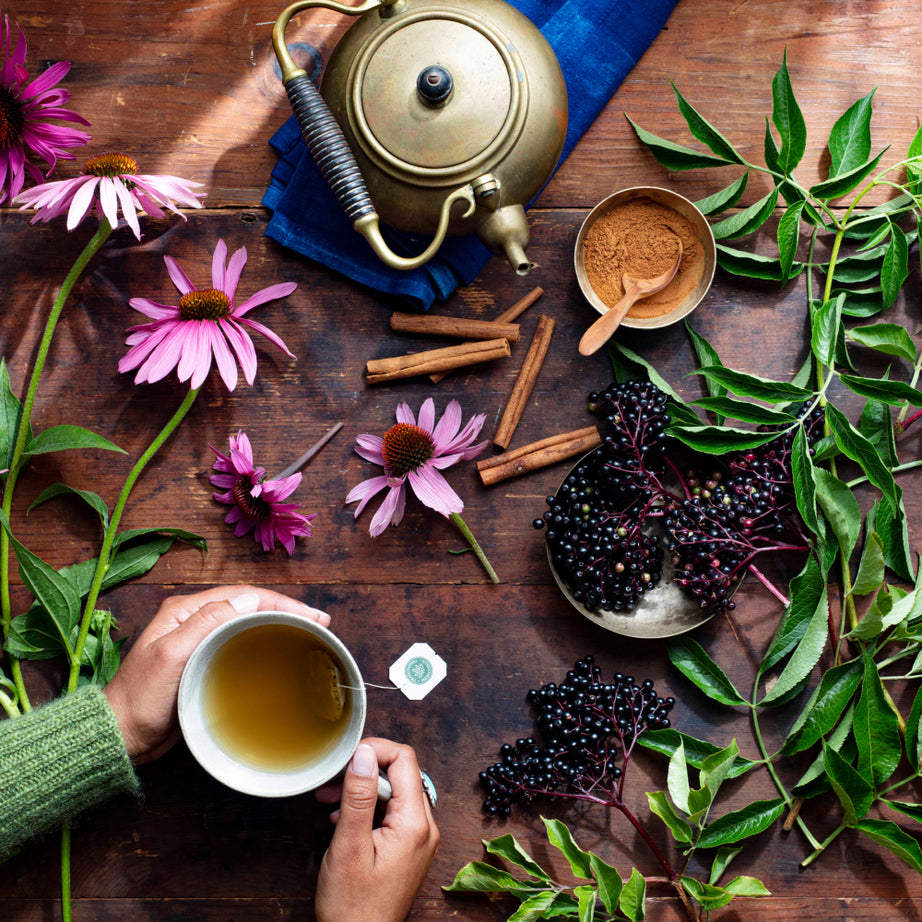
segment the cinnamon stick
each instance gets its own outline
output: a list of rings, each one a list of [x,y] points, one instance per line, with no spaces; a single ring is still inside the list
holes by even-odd
[[[548,350],[555,326],[555,321],[547,315],[541,315],[528,352],[520,369],[493,440],[494,444],[503,449],[507,448],[512,438],[526,406],[539,374]]]
[[[540,286],[538,286],[494,319],[493,323],[510,323],[514,321],[526,310],[540,298],[544,291]],[[449,372],[441,372],[430,375],[431,381],[435,384],[439,383]]]
[[[392,380],[451,370],[457,368],[489,361],[510,355],[511,351],[509,343],[505,338],[492,340],[469,342],[454,346],[420,352],[412,354],[368,361],[366,365],[366,379],[369,384],[376,384]]]
[[[586,428],[558,434],[477,463],[477,469],[484,486],[489,486],[522,474],[543,468],[594,449],[601,444],[601,437],[596,427],[592,426]]]
[[[512,344],[518,342],[520,335],[519,324],[444,316],[434,316],[400,312],[394,312],[390,319],[390,326],[393,331],[400,332],[452,337],[463,340],[484,340],[505,338]]]

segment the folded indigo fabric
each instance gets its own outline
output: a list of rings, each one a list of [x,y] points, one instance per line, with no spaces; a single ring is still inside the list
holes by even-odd
[[[471,283],[491,255],[474,236],[450,237],[425,267],[410,271],[394,270],[381,263],[364,238],[356,232],[321,176],[310,155],[293,116],[269,140],[279,157],[262,203],[274,212],[265,232],[270,238],[371,288],[400,299],[421,310],[427,310],[435,300],[445,300],[458,286]],[[676,5],[677,0],[647,0],[642,5],[631,0],[514,0],[513,4],[539,27],[558,57],[568,91],[569,121],[561,162],[567,156],[653,40]],[[396,252],[413,255],[424,249],[426,238],[385,228],[385,236]]]

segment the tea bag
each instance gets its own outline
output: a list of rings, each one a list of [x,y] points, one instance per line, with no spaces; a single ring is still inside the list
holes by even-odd
[[[315,713],[324,720],[335,721],[342,715],[345,702],[341,686],[342,680],[339,669],[327,650],[315,649],[308,653],[306,665],[310,688],[316,689],[316,696],[313,702]]]

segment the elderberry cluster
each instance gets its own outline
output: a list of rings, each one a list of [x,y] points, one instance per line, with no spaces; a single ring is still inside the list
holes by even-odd
[[[482,810],[489,815],[509,815],[513,804],[536,796],[562,794],[571,797],[584,795],[619,797],[622,776],[634,742],[645,730],[669,728],[669,714],[676,700],[658,696],[651,679],[636,685],[633,677],[616,672],[610,682],[604,682],[591,654],[579,659],[559,685],[550,683],[528,692],[527,701],[535,708],[541,745],[532,736],[501,747],[499,760],[480,773],[479,780],[487,794]]]

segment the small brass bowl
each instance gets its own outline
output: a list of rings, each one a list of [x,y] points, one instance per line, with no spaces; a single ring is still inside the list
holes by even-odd
[[[588,275],[585,262],[585,239],[588,232],[596,222],[617,207],[637,199],[648,199],[677,213],[695,226],[703,254],[701,272],[693,287],[679,304],[667,313],[650,317],[633,316],[635,308],[628,312],[620,325],[631,328],[648,329],[665,327],[689,315],[705,297],[712,283],[716,267],[716,245],[710,226],[701,211],[688,199],[668,189],[648,186],[641,186],[621,190],[604,199],[589,212],[578,233],[574,253],[574,263],[577,280],[584,296],[599,314],[605,314],[609,308],[592,287]]]

